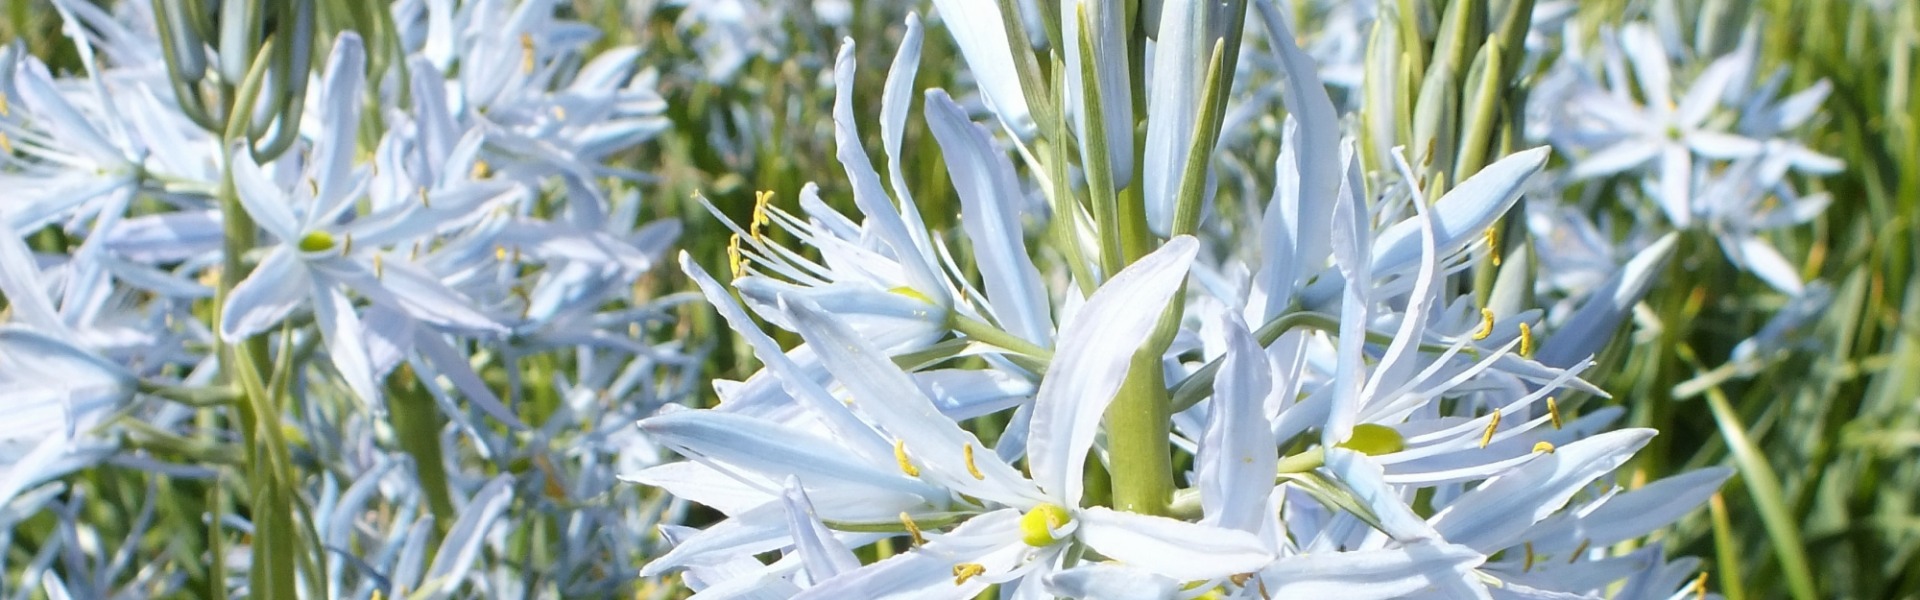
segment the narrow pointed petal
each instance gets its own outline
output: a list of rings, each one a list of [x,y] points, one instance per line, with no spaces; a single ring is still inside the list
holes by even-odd
[[[1001,13],[996,3],[976,0],[934,0],[935,12],[946,25],[989,106],[1007,127],[1022,138],[1033,136],[1036,126],[1031,116],[1014,64],[1013,53]]]
[[[938,491],[896,470],[888,470],[849,455],[840,444],[794,428],[749,417],[713,411],[678,411],[641,420],[638,426],[656,442],[666,445],[682,455],[753,472],[777,481],[776,476],[795,475],[812,486],[839,482],[869,487],[877,491],[888,491],[933,497]]]
[[[808,573],[813,581],[824,581],[839,574],[852,571],[860,567],[860,562],[850,550],[838,540],[819,518],[797,478],[789,477],[781,499],[788,512],[789,525],[795,540],[795,550],[801,555]]]
[[[1273,488],[1277,459],[1274,438],[1264,414],[1264,405],[1274,383],[1266,354],[1234,311],[1223,311],[1228,345],[1216,382],[1206,427],[1196,459],[1204,516],[1202,523],[1256,534],[1261,530],[1267,500]]]
[[[887,193],[864,151],[856,122],[857,113],[853,105],[855,66],[854,42],[849,38],[843,42],[834,69],[836,92],[833,111],[835,129],[836,157],[844,169],[852,186],[854,200],[879,239],[889,247],[918,292],[935,297],[936,303],[945,306],[951,303],[945,296],[945,288],[926,255],[922,254],[893,200]]]
[[[1053,330],[1046,290],[1026,247],[1019,203],[1026,201],[1007,155],[993,146],[985,131],[967,119],[965,112],[941,90],[930,90],[926,98],[927,121],[944,154],[956,195],[961,199],[963,227],[971,241],[989,301],[999,322],[1010,332],[1030,342],[1045,345]]]
[[[1070,506],[1078,503],[1083,487],[1084,460],[1100,426],[1101,418],[1125,377],[1133,355],[1150,334],[1171,298],[1180,288],[1199,246],[1194,237],[1180,236],[1132,264],[1101,286],[1061,328],[1055,356],[1037,394],[1028,447],[1030,472],[1041,489]]]
[[[1115,511],[1100,506],[1078,511],[1075,516],[1080,525],[1075,534],[1079,540],[1102,555],[1133,567],[1182,581],[1198,580],[1252,572],[1271,561],[1273,557],[1256,535],[1245,531],[1224,529],[1167,518]]]
[[[366,347],[360,319],[351,302],[339,288],[329,285],[314,290],[314,315],[327,348],[327,353],[350,390],[378,414],[384,413],[384,404]]]
[[[1315,266],[1310,269],[1295,269],[1295,277],[1309,275],[1325,262],[1331,251],[1328,225],[1342,178],[1343,155],[1324,150],[1341,146],[1339,116],[1320,77],[1317,63],[1300,47],[1275,3],[1255,2],[1268,33],[1273,50],[1286,75],[1281,93],[1290,118],[1296,124],[1294,134],[1286,141],[1291,148],[1290,158],[1294,163],[1288,167],[1297,175],[1297,193],[1290,197],[1290,202],[1281,205],[1282,221],[1294,246],[1290,254],[1298,264]],[[1293,285],[1298,282],[1274,282],[1270,285]],[[1267,254],[1269,260],[1277,260],[1275,254]]]
[[[1019,472],[990,452],[974,435],[940,414],[909,376],[833,316],[803,300],[796,299],[786,307],[798,331],[838,381],[852,393],[854,408],[892,436],[919,470],[938,483],[963,494],[1014,505],[1044,500]]]
[[[449,596],[461,587],[461,581],[472,568],[485,540],[487,532],[506,510],[512,501],[514,477],[509,474],[503,474],[490,481],[477,492],[461,510],[461,516],[454,524],[439,548],[426,574],[421,590],[436,589],[428,598],[441,598]]]
[[[910,600],[950,598],[957,600],[975,597],[1000,575],[1012,570],[1032,549],[1020,540],[1019,511],[1001,510],[976,517],[920,547],[818,584],[799,595],[795,600],[884,599]],[[954,567],[962,562],[983,566],[983,573],[958,582],[953,573]]]
[[[1802,283],[1796,269],[1782,254],[1766,241],[1755,236],[1742,236],[1736,241],[1742,258],[1737,262],[1777,290],[1788,295],[1797,295],[1802,288]]]
[[[1313,553],[1282,558],[1257,574],[1258,583],[1249,583],[1249,587],[1257,586],[1274,598],[1340,598],[1344,600],[1379,600],[1417,596],[1435,592],[1441,581],[1457,582],[1471,577],[1470,571],[1484,562],[1485,557],[1465,546],[1440,542],[1421,542],[1398,548],[1345,552]]]
[[[234,182],[237,199],[248,215],[259,225],[281,241],[288,244],[297,243],[304,234],[290,207],[289,200],[277,182],[273,181],[269,174],[253,161],[251,154],[243,144],[236,144],[229,165]]]
[[[1510,155],[1482,169],[1446,193],[1433,204],[1433,225],[1439,254],[1446,257],[1482,235],[1485,229],[1506,213],[1518,199],[1526,181],[1543,166],[1551,150],[1546,147],[1539,147]],[[1389,273],[1414,262],[1421,254],[1420,223],[1403,220],[1381,232],[1375,240],[1372,252],[1374,270],[1379,273]]]
[[[1517,542],[1516,536],[1562,507],[1587,484],[1620,466],[1656,434],[1652,429],[1626,429],[1596,435],[1538,456],[1535,461],[1490,481],[1465,494],[1437,513],[1430,523],[1448,540],[1487,554],[1503,549]]]
[[[1645,164],[1656,156],[1660,149],[1660,144],[1641,138],[1631,138],[1614,143],[1575,161],[1569,173],[1573,179],[1583,179],[1616,174]]]
[[[1105,563],[1096,563],[1072,568],[1049,575],[1046,580],[1047,591],[1058,596],[1080,600],[1168,600],[1179,597],[1180,582],[1173,579],[1136,569]]]
[[[1534,358],[1538,363],[1557,368],[1568,368],[1593,356],[1612,338],[1611,334],[1645,295],[1664,268],[1665,263],[1677,245],[1678,235],[1670,233],[1637,254],[1601,286],[1595,289],[1581,307],[1547,338],[1542,343]]]
[[[294,311],[308,297],[311,280],[308,270],[287,246],[279,246],[274,248],[248,276],[237,285],[228,297],[220,317],[220,334],[224,338],[233,342],[268,330]]]
[[[905,22],[905,28],[884,85],[880,123],[890,179],[894,194],[898,198],[902,219],[922,255],[931,256],[933,253],[924,222],[908,188],[907,181],[901,166],[903,137],[913,97],[914,82],[919,66],[924,37],[924,29],[917,13],[909,12]]]

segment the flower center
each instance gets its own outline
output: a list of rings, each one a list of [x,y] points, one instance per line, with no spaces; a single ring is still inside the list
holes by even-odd
[[[329,232],[316,230],[308,233],[298,241],[297,247],[304,252],[322,252],[332,249],[335,244],[334,238]]]
[[[1042,503],[1025,513],[1020,520],[1020,526],[1025,544],[1036,547],[1046,547],[1060,540],[1052,533],[1069,522],[1071,517],[1066,509],[1056,504]]]
[[[1387,426],[1370,423],[1354,425],[1350,438],[1339,446],[1371,456],[1377,456],[1404,450],[1405,440],[1397,431]]]

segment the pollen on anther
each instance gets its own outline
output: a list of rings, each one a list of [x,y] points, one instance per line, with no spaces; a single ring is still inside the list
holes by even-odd
[[[1556,400],[1553,396],[1546,397],[1546,405],[1553,428],[1557,430],[1563,428],[1563,422],[1559,413]]]
[[[347,233],[343,235],[343,240],[341,248],[341,255],[346,256],[350,255],[353,247],[353,237],[351,233]]]
[[[966,468],[971,476],[978,480],[985,480],[984,474],[977,468],[974,459],[974,448],[970,443],[963,445],[963,456]]]
[[[971,578],[984,574],[985,570],[985,566],[977,563],[959,563],[953,566],[952,571],[954,578],[954,583],[956,586],[963,585]]]
[[[1523,357],[1531,357],[1534,347],[1531,331],[1529,324],[1523,322],[1519,324],[1520,337],[1519,354]]]
[[[1524,554],[1523,572],[1529,572],[1534,564],[1537,557],[1532,542],[1529,541],[1524,543]]]
[[[469,176],[473,179],[484,179],[490,177],[492,170],[489,163],[483,160],[475,160],[470,170]]]
[[[1491,418],[1481,438],[1479,448],[1486,448],[1490,443],[1502,419],[1502,412],[1496,411],[1490,414]]]
[[[925,544],[925,539],[920,528],[913,520],[909,513],[902,511],[899,515],[900,521],[909,534],[912,542],[914,546],[921,546]]]
[[[1583,540],[1575,549],[1568,558],[1568,564],[1572,564],[1578,561],[1579,557],[1584,554],[1591,544],[1592,540],[1589,538]]]
[[[1493,330],[1494,324],[1494,312],[1489,308],[1481,308],[1481,326],[1473,334],[1473,339],[1477,341],[1484,340],[1490,336]]]
[[[1706,571],[1702,571],[1694,581],[1692,587],[1697,599],[1704,599],[1707,594],[1707,581],[1710,574]]]
[[[494,255],[497,261],[506,261],[508,257],[508,253],[506,247],[503,245],[496,245]]]
[[[533,37],[530,33],[522,33],[520,37],[520,42],[522,49],[521,71],[525,74],[530,74],[534,71],[535,65],[535,45]]]
[[[1535,453],[1544,453],[1551,454],[1556,450],[1552,443],[1545,441],[1540,441],[1535,444],[1532,450]]]
[[[384,271],[381,254],[375,253],[372,256],[372,265],[376,279],[382,279]]]
[[[731,236],[727,250],[730,270],[732,277],[737,279],[743,276],[744,265],[744,261],[740,247],[740,238],[737,233]]]
[[[1496,266],[1500,266],[1501,262],[1501,256],[1497,244],[1498,238],[1498,234],[1496,226],[1489,226],[1484,233],[1485,240],[1490,252],[1489,257],[1491,265]]]
[[[894,444],[894,454],[901,471],[910,477],[918,477],[920,473],[918,469],[911,463],[905,447],[904,440],[896,440]]]
[[[418,188],[417,194],[421,205],[425,208],[431,208],[431,205],[429,197],[428,190],[424,185]]]

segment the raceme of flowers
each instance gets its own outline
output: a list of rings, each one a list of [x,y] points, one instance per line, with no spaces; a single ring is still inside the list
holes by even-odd
[[[0,295],[0,406],[14,416],[0,436],[0,594],[153,598],[204,592],[270,597],[610,596],[732,598],[1107,598],[1679,598],[1711,595],[1698,559],[1670,557],[1658,533],[1693,514],[1733,472],[1712,467],[1645,482],[1624,467],[1659,433],[1620,425],[1631,402],[1595,385],[1604,353],[1690,234],[1785,296],[1788,306],[1734,353],[1743,362],[1782,347],[1828,298],[1769,237],[1813,221],[1830,200],[1795,183],[1846,167],[1799,141],[1830,87],[1785,90],[1785,76],[1761,71],[1753,33],[1711,48],[1684,48],[1658,23],[1628,22],[1584,41],[1563,2],[1443,3],[1436,31],[1384,4],[1222,0],[1127,3],[933,1],[927,21],[907,7],[702,1],[659,5],[693,58],[601,39],[609,27],[553,0],[227,3],[52,2],[81,69],[64,73],[16,42],[0,56]],[[814,172],[799,190],[761,192],[746,219],[717,197],[675,222],[649,144],[689,128],[727,165],[750,169],[761,126],[812,112],[752,103],[755,65],[804,59],[817,34],[881,20],[898,36],[841,39],[819,71],[823,118],[780,135],[830,138],[839,172]],[[666,91],[703,86],[749,90],[718,103],[709,123],[675,123]],[[128,516],[89,518],[99,497],[145,487]],[[180,514],[205,527],[161,546],[148,542]],[[681,319],[711,309],[724,339],[704,339]],[[729,343],[752,359],[717,367],[713,349]],[[945,54],[965,70],[938,74],[921,63]],[[682,230],[731,232],[727,240],[682,239]]]

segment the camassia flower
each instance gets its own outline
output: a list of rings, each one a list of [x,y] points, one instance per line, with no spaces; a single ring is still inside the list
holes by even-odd
[[[233,152],[232,173],[240,202],[255,221],[277,240],[247,278],[236,286],[220,318],[219,335],[232,341],[266,331],[303,305],[310,305],[335,365],[357,396],[378,407],[380,395],[363,341],[360,315],[345,291],[350,289],[422,322],[459,331],[481,332],[502,330],[495,320],[471,307],[473,303],[441,283],[436,275],[401,259],[387,258],[387,247],[431,231],[431,221],[464,214],[481,201],[503,191],[500,187],[474,186],[459,188],[459,197],[438,199],[439,209],[416,211],[413,206],[396,207],[392,215],[374,215],[340,224],[365,187],[365,174],[352,163],[364,75],[364,50],[357,35],[345,34],[336,42],[323,76],[321,130],[303,178],[278,177],[256,164],[244,149]],[[423,205],[432,206],[436,201],[422,198]]]
[[[789,318],[851,400],[809,403],[811,412],[842,413],[834,421],[854,420],[868,439],[892,440],[886,461],[908,481],[944,490],[935,500],[945,512],[884,514],[895,507],[848,497],[843,482],[881,477],[869,450],[821,448],[822,438],[713,411],[679,411],[641,422],[642,430],[657,431],[678,421],[740,422],[668,443],[720,473],[751,473],[757,481],[773,481],[798,460],[765,458],[778,454],[847,457],[797,470],[801,488],[814,499],[827,495],[843,499],[821,513],[830,527],[847,511],[878,513],[872,522],[840,524],[843,528],[871,531],[876,524],[896,523],[924,545],[898,556],[815,582],[801,597],[970,597],[990,583],[1039,588],[1048,574],[1071,565],[1090,552],[1181,581],[1204,580],[1245,572],[1271,559],[1251,534],[1170,519],[1081,506],[1084,460],[1130,358],[1182,281],[1198,245],[1190,238],[1177,238],[1103,284],[1063,329],[1059,350],[1035,401],[1028,457],[1030,480],[939,411],[913,380],[835,316],[800,297],[784,305]],[[739,513],[714,529],[751,527],[751,514],[771,511],[777,487],[761,488],[768,505]],[[785,535],[786,523],[768,519],[759,527]],[[733,445],[741,443],[770,446],[760,453]],[[933,529],[958,520],[960,524],[941,534]],[[737,432],[754,431],[750,443]]]

